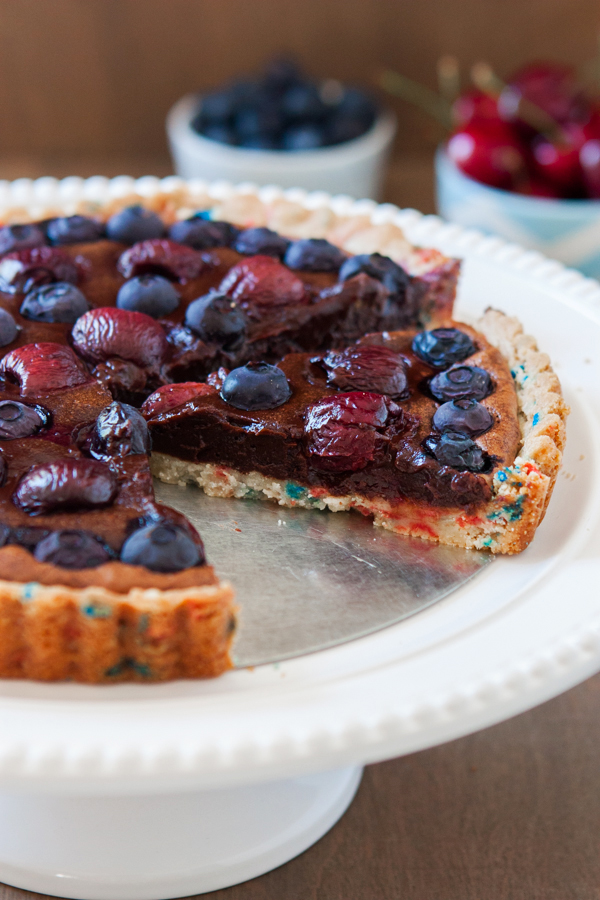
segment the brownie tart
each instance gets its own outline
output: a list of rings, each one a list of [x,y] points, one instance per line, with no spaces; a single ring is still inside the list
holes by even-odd
[[[194,482],[212,495],[271,499],[284,506],[358,511],[392,531],[471,548],[487,548],[496,553],[516,553],[527,547],[544,513],[560,465],[566,410],[555,375],[530,338],[524,337],[517,322],[490,310],[474,329],[459,323],[427,332],[402,331],[371,334],[346,349],[317,354],[290,354],[276,366],[253,364],[209,376],[207,384],[168,386],[153,393],[142,406],[154,442],[153,471],[163,481],[178,483]],[[519,373],[515,383],[510,366]]]
[[[272,367],[277,360],[338,351],[370,332],[444,325],[450,317],[459,264],[437,252],[411,247],[398,227],[372,225],[366,216],[344,216],[327,209],[308,210],[286,200],[263,201],[252,195],[233,195],[223,203],[177,181],[171,190],[155,190],[150,201],[134,195],[101,204],[88,201],[8,211],[0,235],[0,676],[89,682],[146,681],[217,675],[228,668],[236,615],[232,591],[206,563],[201,538],[183,516],[155,502],[149,463],[155,418],[149,413],[150,428],[137,407],[180,394],[216,396],[214,371],[237,370],[255,362]],[[156,435],[165,450],[164,430]]]

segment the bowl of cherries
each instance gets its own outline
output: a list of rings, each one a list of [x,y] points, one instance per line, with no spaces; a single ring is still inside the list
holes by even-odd
[[[202,95],[188,95],[176,103],[167,116],[167,131],[176,172],[184,178],[222,179],[235,183],[250,181],[261,185],[276,184],[284,188],[295,187],[374,198],[378,198],[385,163],[396,129],[396,120],[392,113],[381,109],[368,92],[333,79],[315,80],[307,77],[290,59],[275,59],[270,62],[261,77],[241,79]]]
[[[586,92],[571,68],[556,63],[540,62],[525,66],[505,82],[501,82],[484,64],[472,74],[479,87],[459,94],[452,106],[453,130],[436,155],[436,181],[438,210],[443,217],[464,226],[495,234],[557,259],[593,277],[600,277],[600,103]]]

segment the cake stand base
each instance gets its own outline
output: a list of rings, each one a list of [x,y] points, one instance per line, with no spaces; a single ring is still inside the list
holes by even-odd
[[[0,881],[25,889],[77,900],[161,900],[207,892],[252,879],[294,858],[323,836],[344,813],[356,793],[363,769],[351,768],[275,782],[223,789],[145,796],[58,796],[50,794],[0,793]]]

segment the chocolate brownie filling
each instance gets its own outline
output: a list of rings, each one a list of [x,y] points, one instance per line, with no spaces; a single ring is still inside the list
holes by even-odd
[[[428,388],[429,381],[439,370],[420,359],[411,348],[415,331],[369,335],[359,343],[388,347],[404,362],[407,381],[404,399],[389,404],[386,419],[369,431],[365,416],[360,424],[362,430],[352,434],[353,450],[368,434],[373,439],[363,456],[341,458],[334,465],[315,452],[307,425],[307,412],[326,398],[336,398],[336,389],[328,381],[322,357],[314,354],[290,354],[279,365],[292,389],[291,399],[276,408],[251,412],[234,408],[219,395],[217,378],[211,392],[186,401],[182,406],[160,413],[148,406],[153,445],[157,451],[196,463],[211,463],[230,467],[243,473],[255,472],[280,481],[288,480],[310,488],[325,488],[329,494],[340,496],[351,494],[394,501],[408,498],[434,505],[468,508],[489,500],[494,470],[514,461],[520,437],[515,392],[510,372],[501,354],[473,330],[461,324],[460,332],[471,336],[476,350],[461,362],[486,370],[491,379],[492,392],[480,402],[494,425],[475,439],[486,461],[482,472],[464,471],[440,463],[428,450],[428,441],[436,431],[433,419],[440,406]]]

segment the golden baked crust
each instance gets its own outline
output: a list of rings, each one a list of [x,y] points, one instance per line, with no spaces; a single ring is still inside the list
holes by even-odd
[[[226,583],[180,590],[132,589],[126,594],[118,594],[99,587],[75,588],[0,580],[0,677],[50,681],[69,680],[87,683],[113,683],[123,681],[147,682],[218,676],[231,667],[229,651],[235,625],[235,608],[232,588]]]

